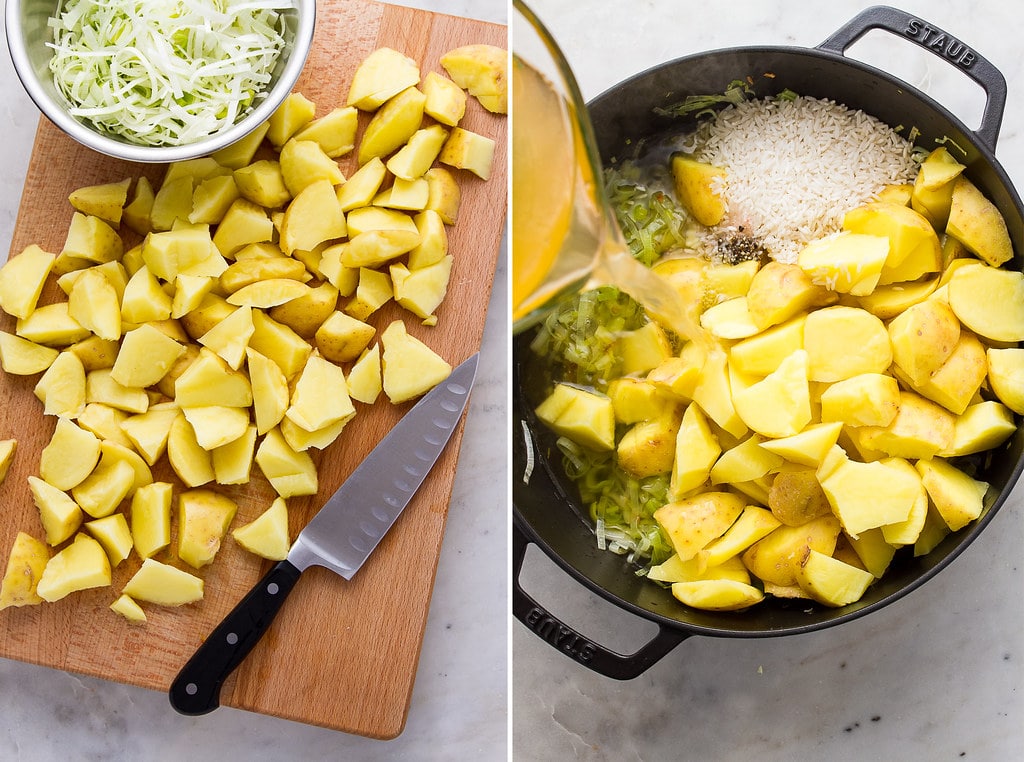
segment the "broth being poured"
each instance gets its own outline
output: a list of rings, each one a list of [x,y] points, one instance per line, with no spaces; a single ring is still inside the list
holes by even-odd
[[[537,322],[558,299],[596,285],[614,285],[644,305],[647,311],[684,338],[695,339],[702,333],[681,295],[631,256],[605,198],[601,180],[601,170],[590,141],[586,116],[578,113],[541,73],[514,55],[513,60],[513,172],[512,239],[513,318],[519,331]]]

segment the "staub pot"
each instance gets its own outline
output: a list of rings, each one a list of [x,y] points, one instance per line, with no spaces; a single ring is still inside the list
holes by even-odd
[[[669,590],[637,576],[626,558],[598,549],[592,528],[572,483],[564,475],[554,441],[533,416],[539,388],[538,371],[528,349],[531,333],[516,337],[513,365],[513,607],[515,616],[534,633],[571,658],[597,672],[622,680],[636,677],[691,635],[756,638],[806,633],[847,622],[887,606],[925,583],[947,566],[988,526],[1020,475],[1024,450],[1024,428],[980,463],[978,476],[990,484],[981,518],[949,536],[931,553],[915,559],[908,549],[900,551],[884,578],[871,587],[859,602],[840,608],[770,599],[742,613],[720,613],[690,609],[676,602]],[[749,77],[758,96],[773,95],[787,88],[801,95],[830,99],[909,131],[917,144],[930,150],[941,142],[959,147],[967,176],[995,203],[1006,220],[1016,255],[1006,266],[1021,271],[1024,257],[1024,211],[1019,197],[994,154],[1006,100],[1005,78],[981,54],[950,34],[921,19],[894,8],[880,6],[867,9],[815,48],[783,47],[742,47],[705,52],[665,63],[617,85],[588,105],[602,159],[606,164],[639,139],[683,127],[655,111],[679,102],[685,95],[721,92],[734,80]],[[657,624],[658,632],[634,654],[617,653],[575,631],[530,597],[519,580],[524,556],[530,544],[536,545],[582,585],[627,611]],[[865,33],[874,28],[914,42],[963,72],[986,92],[986,103],[980,126],[973,131],[932,98],[886,72],[847,57],[844,52]]]

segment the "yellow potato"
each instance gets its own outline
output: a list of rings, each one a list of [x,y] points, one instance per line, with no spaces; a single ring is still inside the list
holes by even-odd
[[[452,127],[457,125],[465,115],[466,101],[466,95],[464,90],[451,80],[435,72],[429,72],[423,78],[422,87],[425,97],[424,113],[444,125]]]
[[[795,568],[795,578],[800,587],[813,599],[827,606],[840,607],[859,600],[875,578],[871,573],[845,563],[820,552],[810,549],[807,554]]]
[[[123,513],[114,513],[107,516],[84,523],[85,528],[101,545],[107,554],[111,567],[115,568],[123,561],[127,559],[133,548],[133,541],[127,520]]]
[[[180,493],[178,500],[178,558],[197,569],[212,563],[220,548],[222,539],[235,515],[237,507],[234,501],[224,495],[205,489],[193,489]]]
[[[611,400],[607,396],[588,391],[565,384],[557,384],[552,392],[535,410],[537,417],[560,435],[568,438],[586,447],[597,450],[610,450],[614,448],[614,411]]]
[[[0,611],[12,606],[17,607],[42,603],[43,599],[37,594],[37,585],[44,571],[50,556],[46,545],[27,533],[18,531],[12,546],[3,578],[0,582]]]
[[[676,553],[683,562],[689,560],[710,543],[722,536],[739,517],[745,506],[743,499],[728,492],[704,492],[697,495],[665,504],[654,512],[654,517],[669,538]]]
[[[124,594],[138,600],[166,606],[179,606],[203,599],[203,580],[185,571],[151,558],[146,558],[139,569],[125,585]]]
[[[863,309],[837,305],[815,310],[809,314],[804,325],[804,347],[808,355],[808,378],[812,381],[832,382],[842,380],[861,373],[885,373],[892,362],[892,350],[888,333],[883,322]]]
[[[752,321],[758,328],[763,329],[787,321],[811,308],[834,301],[835,295],[818,285],[796,264],[785,264],[772,261],[761,268],[753,277],[747,295],[747,307]]]
[[[951,204],[946,232],[958,240],[970,251],[993,267],[998,267],[1013,258],[1013,250],[1005,220],[993,202],[986,197],[962,174],[956,180],[953,186]]]
[[[671,165],[676,195],[681,205],[699,223],[706,226],[713,226],[722,221],[726,212],[726,203],[721,191],[726,186],[726,170],[677,154],[672,159]]]
[[[277,497],[269,508],[252,521],[233,530],[231,535],[237,543],[247,550],[269,560],[280,561],[286,558],[291,545],[289,537],[287,505],[283,498]]]
[[[402,146],[420,127],[424,111],[425,95],[414,86],[409,86],[387,101],[374,115],[365,129],[357,153],[360,166],[375,157],[383,158]]]
[[[628,472],[639,478],[670,473],[673,469],[677,435],[680,427],[682,415],[678,409],[673,408],[661,416],[634,424],[621,438],[616,449],[616,455],[619,465]]]
[[[1005,270],[978,262],[959,267],[953,274],[948,283],[949,306],[964,325],[975,333],[992,340],[1013,342],[1024,341],[1024,275],[1019,271]]]
[[[420,78],[419,67],[416,61],[391,48],[381,47],[369,54],[359,65],[353,75],[345,104],[366,111],[374,111],[391,98],[411,86],[418,84]]]
[[[73,208],[84,214],[98,217],[115,229],[119,227],[132,178],[126,178],[121,181],[83,187],[77,189],[70,194],[68,199]]]
[[[813,283],[823,286],[832,291],[860,296],[871,294],[878,283],[890,249],[889,238],[882,236],[844,231],[834,235],[813,241],[803,248],[798,255],[798,264],[810,277]]]
[[[471,44],[448,51],[440,59],[442,65],[453,81],[479,100],[482,105],[490,111],[497,113],[507,113],[507,79],[508,57],[507,51],[496,46],[484,44]]]
[[[354,106],[336,107],[324,116],[314,120],[301,129],[295,135],[293,139],[316,142],[328,157],[337,158],[354,150],[358,121],[358,111]]]
[[[30,245],[16,255],[11,257],[0,269],[0,309],[17,318],[27,318],[34,311],[43,287],[55,260],[55,256],[35,245]]]
[[[492,169],[495,146],[495,140],[460,127],[455,127],[448,136],[438,156],[438,161],[453,167],[467,170],[484,180],[488,179]]]
[[[267,140],[275,147],[279,149],[297,132],[312,122],[315,116],[315,104],[299,92],[291,92],[268,120]]]
[[[109,586],[111,582],[111,568],[105,551],[97,541],[87,535],[79,533],[71,544],[49,559],[38,581],[36,592],[43,601],[52,602],[59,600],[76,591],[97,587]]]

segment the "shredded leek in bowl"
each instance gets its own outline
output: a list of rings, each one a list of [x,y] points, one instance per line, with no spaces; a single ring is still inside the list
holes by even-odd
[[[49,23],[53,34],[51,68],[57,90],[70,102],[69,114],[89,121],[98,131],[143,145],[168,146],[192,144],[235,124],[264,96],[285,46],[281,11],[294,6],[286,0],[65,0]]]

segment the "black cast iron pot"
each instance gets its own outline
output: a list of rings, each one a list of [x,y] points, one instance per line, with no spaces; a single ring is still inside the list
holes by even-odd
[[[925,583],[953,561],[988,525],[1011,490],[1024,464],[1024,428],[982,464],[978,477],[990,483],[983,516],[964,529],[950,535],[930,554],[914,559],[906,548],[899,553],[884,578],[873,585],[859,602],[837,609],[798,601],[768,600],[746,611],[721,613],[688,609],[673,598],[669,590],[636,575],[625,558],[597,548],[593,531],[573,484],[565,477],[553,439],[531,413],[538,401],[537,368],[530,368],[529,333],[517,337],[513,349],[513,614],[534,633],[581,664],[610,677],[628,680],[641,674],[683,640],[693,635],[750,638],[806,633],[847,622],[888,605]],[[923,20],[891,7],[868,8],[816,48],[752,47],[725,49],[684,57],[649,70],[609,90],[588,105],[603,162],[627,153],[627,145],[681,125],[655,113],[655,108],[677,104],[685,95],[723,92],[732,81],[749,75],[759,96],[773,95],[787,88],[799,94],[831,99],[874,116],[890,125],[916,129],[918,145],[930,149],[947,139],[966,152],[954,155],[967,166],[966,175],[997,205],[1007,222],[1016,255],[1006,266],[1020,271],[1024,252],[1024,207],[994,154],[1006,97],[1006,83],[1000,72],[968,45]],[[633,654],[616,653],[573,630],[529,596],[518,579],[528,545],[535,544],[581,584],[625,610],[658,624],[658,634]],[[913,41],[961,70],[983,88],[988,96],[980,128],[971,130],[931,98],[890,74],[843,56],[848,47],[873,28]]]

